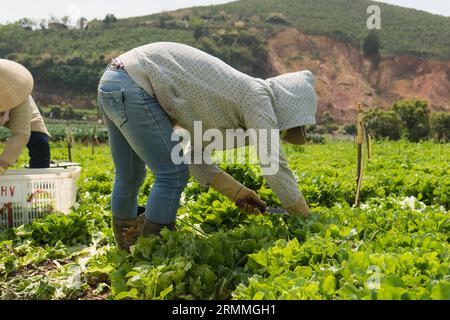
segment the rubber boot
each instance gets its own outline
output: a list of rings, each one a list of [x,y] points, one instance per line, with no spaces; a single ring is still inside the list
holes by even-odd
[[[128,219],[122,219],[113,217],[113,231],[116,242],[118,247],[123,250],[130,251],[130,246],[135,244],[139,236],[142,234],[145,217],[145,207],[138,207],[137,211],[138,215],[136,218]]]
[[[148,237],[152,235],[155,235],[160,236],[160,231],[165,227],[172,231],[176,231],[176,225],[175,223],[169,224],[156,224],[145,218],[144,220],[143,231],[142,233],[143,237]]]

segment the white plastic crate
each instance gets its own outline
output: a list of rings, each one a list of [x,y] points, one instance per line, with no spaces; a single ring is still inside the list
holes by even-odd
[[[2,176],[0,176],[0,230],[13,227],[17,227],[30,222],[34,219],[39,218],[56,211],[68,213],[76,201],[76,182],[81,173],[81,167],[77,166],[70,166],[66,167],[56,167],[45,169],[35,169],[9,170]]]

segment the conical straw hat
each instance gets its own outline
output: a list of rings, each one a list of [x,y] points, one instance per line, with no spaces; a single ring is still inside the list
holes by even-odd
[[[26,68],[19,64],[9,60],[0,59],[0,113],[11,109],[17,106],[24,101],[31,94],[34,84],[32,75]]]

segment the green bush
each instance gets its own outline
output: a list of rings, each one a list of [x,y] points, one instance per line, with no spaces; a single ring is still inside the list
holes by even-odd
[[[189,27],[193,29],[193,35],[196,40],[198,40],[203,37],[208,36],[210,32],[208,27],[203,19],[199,18],[192,18],[189,22]]]
[[[115,23],[119,20],[114,16],[116,15],[111,14],[107,14],[104,19],[103,22],[103,23],[107,25],[112,25],[110,24]]]
[[[106,143],[108,140],[108,133],[106,127],[97,127],[94,134],[94,126],[79,126],[71,129],[73,140],[80,143]],[[67,133],[67,125],[48,125],[48,129],[51,136],[51,141],[55,142],[59,142],[66,141]]]
[[[352,123],[350,124],[346,124],[342,129],[345,134],[352,135],[356,135],[357,131],[356,124]]]
[[[266,21],[268,23],[280,25],[287,25],[291,24],[289,20],[281,13],[273,13],[271,14],[270,14]]]
[[[312,142],[314,144],[326,144],[326,138],[320,135],[308,135],[307,137],[307,141]]]
[[[387,138],[392,140],[396,140],[400,139],[401,135],[401,122],[398,116],[394,112],[390,111],[383,111],[377,108],[371,110],[364,115],[364,120],[367,131],[375,138]]]
[[[62,117],[62,112],[60,107],[58,106],[52,106],[50,112],[50,118],[57,119],[61,119]]]
[[[417,142],[421,140],[429,138],[430,131],[429,114],[428,103],[423,100],[403,100],[394,104],[393,109],[399,117],[403,125],[407,132],[407,137],[409,141],[413,142]]]
[[[441,112],[439,113],[435,113],[431,114],[430,121],[430,125],[432,134],[434,138],[437,142],[449,142],[450,140],[450,113]]]

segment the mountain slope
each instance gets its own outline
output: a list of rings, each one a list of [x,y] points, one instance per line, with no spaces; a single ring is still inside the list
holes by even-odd
[[[347,122],[355,119],[355,104],[360,101],[369,106],[389,107],[397,100],[405,98],[416,98],[425,99],[430,102],[431,108],[436,111],[450,111],[450,61],[428,60],[402,55],[382,58],[377,66],[352,46],[335,40],[329,37],[304,34],[293,28],[287,28],[269,40],[270,59],[277,73],[282,73],[305,69],[309,69],[316,75],[317,81],[316,85],[319,98],[319,115],[326,111],[330,112],[340,123]]]
[[[199,8],[193,11],[199,14],[214,14],[223,10],[229,14],[243,18],[251,16],[267,17],[274,12],[282,13],[293,26],[305,33],[326,35],[340,38],[353,44],[359,46],[362,40],[367,34],[367,8],[371,5],[378,5],[381,10],[381,25],[382,29],[378,31],[383,47],[383,53],[388,54],[409,54],[424,57],[450,59],[450,18],[412,9],[396,6],[374,1],[362,0],[245,0],[207,8]]]
[[[222,5],[191,8],[165,13],[120,20],[108,24],[101,21],[92,21],[87,30],[26,30],[17,25],[0,26],[0,57],[12,59],[23,63],[33,72],[37,84],[35,95],[38,101],[43,104],[64,102],[87,107],[95,105],[95,94],[98,80],[109,59],[134,47],[156,41],[176,41],[195,46],[222,59],[236,68],[253,76],[264,78],[283,72],[309,68],[318,76],[318,90],[320,94],[320,113],[328,109],[343,122],[349,117],[348,108],[357,100],[363,100],[369,105],[387,106],[397,99],[413,95],[428,99],[435,110],[444,109],[449,110],[449,92],[450,74],[447,62],[450,58],[450,19],[418,11],[365,0],[332,0],[332,7],[329,0],[244,0]],[[370,4],[378,4],[382,11],[382,30],[376,31],[381,41],[383,58],[378,69],[362,56],[360,49],[361,42],[368,33],[366,26],[367,8]]]

